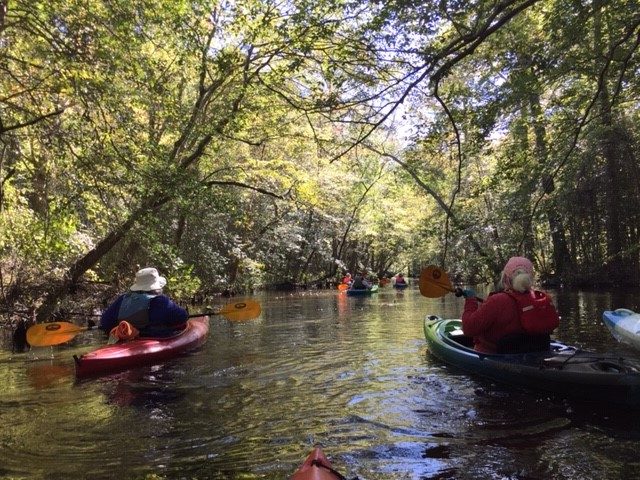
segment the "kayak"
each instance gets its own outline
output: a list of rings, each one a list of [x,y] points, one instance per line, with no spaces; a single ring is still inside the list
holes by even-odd
[[[345,480],[345,477],[333,469],[332,465],[325,455],[320,447],[315,447],[303,463],[289,480]]]
[[[370,289],[354,289],[350,288],[346,291],[347,295],[352,296],[371,295],[369,294],[377,293],[379,288],[377,285],[373,285]]]
[[[393,288],[401,290],[407,288],[408,286],[407,282],[402,284],[393,284]]]
[[[183,353],[196,348],[203,344],[206,340],[209,329],[209,316],[189,318],[185,329],[175,336],[160,338],[140,338],[130,341],[104,346],[78,357],[74,355],[76,377],[81,378],[113,373],[135,367],[159,363],[178,356]]]
[[[609,329],[616,340],[634,347],[640,350],[640,314],[627,309],[617,309],[614,311],[604,311],[602,317],[605,324]]]
[[[586,351],[554,341],[550,342],[548,350],[524,353],[494,354],[485,354],[474,351],[471,338],[463,334],[461,321],[456,319],[443,319],[434,315],[428,315],[424,322],[424,330],[429,352],[440,360],[467,372],[483,376],[498,382],[549,392],[586,401],[599,401],[640,407],[640,360],[632,358]]]

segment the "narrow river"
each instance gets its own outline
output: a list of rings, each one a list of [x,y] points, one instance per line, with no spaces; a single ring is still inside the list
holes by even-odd
[[[463,302],[451,294],[442,299],[425,299],[414,286],[402,293],[387,287],[369,298],[352,298],[334,291],[258,295],[263,314],[256,320],[235,324],[212,316],[209,340],[199,351],[165,364],[81,382],[74,381],[71,355],[84,352],[103,341],[96,331],[84,333],[66,347],[37,349],[25,354],[12,354],[6,345],[0,354],[0,479],[287,479],[316,443],[321,444],[336,468],[347,477],[363,480],[395,479],[640,479],[640,413],[606,405],[585,403],[502,386],[448,368],[427,353],[421,321],[429,313],[458,318]],[[639,311],[638,293],[560,292],[553,292],[563,320],[555,338],[586,349],[638,356],[640,352],[616,343],[600,320],[602,310],[623,307]]]

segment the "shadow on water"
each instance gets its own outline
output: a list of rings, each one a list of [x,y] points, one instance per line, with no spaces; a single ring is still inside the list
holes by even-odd
[[[264,295],[259,298],[264,311],[258,320],[240,324],[213,318],[208,342],[199,351],[164,364],[82,382],[74,381],[71,355],[100,342],[90,337],[68,347],[21,355],[0,354],[0,380],[5,387],[0,399],[0,452],[0,478],[109,478],[138,479],[150,475],[171,479],[281,479],[289,477],[315,443],[321,443],[336,468],[350,478],[357,475],[361,480],[438,479],[587,479],[640,478],[640,429],[638,413],[610,406],[573,401],[501,385],[449,368],[428,354],[422,328],[423,316],[433,313],[452,318],[460,317],[462,301],[450,295],[440,299],[425,299],[413,287],[401,292],[386,287],[370,297],[351,297],[328,291]],[[600,320],[602,310],[622,307],[637,309],[638,292],[610,293],[552,291],[563,320],[555,336],[564,342],[591,349],[638,355],[613,339]]]

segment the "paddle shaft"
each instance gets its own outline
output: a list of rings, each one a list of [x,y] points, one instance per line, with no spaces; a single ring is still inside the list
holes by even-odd
[[[80,333],[92,329],[96,323],[89,319],[89,327],[81,327],[69,322],[58,322],[42,323],[31,326],[27,331],[27,341],[33,346],[51,346],[66,342],[70,340]],[[246,300],[222,306],[219,311],[209,311],[188,315],[187,318],[191,318],[212,315],[222,315],[230,321],[241,321],[255,318],[260,315],[261,311],[260,303],[250,300]]]

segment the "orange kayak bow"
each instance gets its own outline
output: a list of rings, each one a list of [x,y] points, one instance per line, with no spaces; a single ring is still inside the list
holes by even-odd
[[[334,470],[330,462],[324,454],[321,448],[317,445],[312,451],[300,467],[289,480],[346,480],[346,478],[338,472]]]

